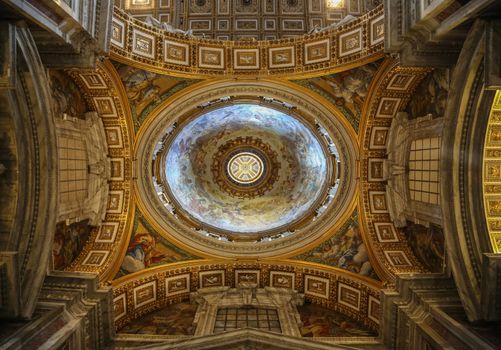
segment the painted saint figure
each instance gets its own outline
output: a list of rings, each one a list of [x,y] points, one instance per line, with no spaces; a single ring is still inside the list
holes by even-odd
[[[148,267],[152,264],[158,262],[164,258],[166,258],[166,256],[155,249],[156,245],[156,239],[148,233],[139,233],[135,235],[134,240],[130,244],[127,250],[127,253],[122,263],[122,269],[130,273],[138,271]]]

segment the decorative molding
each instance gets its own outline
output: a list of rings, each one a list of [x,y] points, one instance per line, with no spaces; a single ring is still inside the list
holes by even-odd
[[[462,322],[458,322],[457,317],[453,317],[455,314],[462,318],[464,310],[458,295],[454,281],[450,277],[440,274],[401,274],[396,279],[396,285],[394,289],[383,289],[381,295],[381,303],[378,307],[379,301],[369,297],[369,315],[374,315],[377,310],[381,310],[380,329],[380,338],[386,348],[394,350],[406,348],[412,343],[414,348],[449,348],[474,350],[479,349],[493,350],[495,349],[479,337],[479,333],[473,331]]]
[[[331,29],[327,29],[317,33],[276,40],[250,41],[209,40],[169,32],[134,18],[118,8],[114,9],[112,38],[111,43],[111,57],[121,62],[157,73],[194,78],[245,76],[273,76],[291,79],[322,75],[364,64],[382,57],[384,48],[382,27],[383,15],[383,6],[378,6],[355,20]],[[276,22],[264,18],[265,30],[276,30]],[[247,22],[252,21],[256,30],[260,23],[255,19],[247,19],[245,23],[245,30],[253,32],[255,29],[250,29]],[[252,52],[252,64],[244,63],[242,56],[247,53],[249,59]],[[297,19],[283,19],[281,24],[294,24]],[[372,29],[369,39],[367,31],[370,25]],[[299,30],[293,25],[292,32]],[[244,19],[234,25],[242,24]],[[273,29],[268,25],[273,23]],[[233,59],[229,59],[230,52]],[[223,30],[219,35],[225,34]]]
[[[4,319],[31,319],[34,313],[38,294],[48,270],[58,213],[58,161],[55,111],[52,107],[52,99],[47,68],[42,63],[35,40],[29,28],[21,23],[17,26],[12,22],[6,21],[0,27],[2,42],[0,53],[2,69],[0,73],[0,111],[1,117],[0,133],[2,158],[0,191],[3,198],[0,202],[1,240],[0,263],[2,269],[0,317]]]
[[[80,254],[67,269],[68,271],[89,272],[99,274],[101,279],[109,278],[115,274],[127,247],[128,239],[132,226],[134,207],[134,203],[131,197],[131,190],[132,164],[131,160],[133,137],[133,128],[126,97],[121,93],[122,86],[117,74],[109,60],[98,64],[96,69],[88,70],[69,69],[68,73],[84,93],[88,106],[99,114],[103,123],[108,146],[108,151],[111,161],[111,174],[107,204],[107,208],[103,224],[92,231],[88,242]],[[107,90],[100,87],[107,86]]]
[[[393,281],[396,273],[411,272],[424,272],[424,269],[415,257],[403,235],[392,223],[388,207],[394,203],[388,203],[385,182],[385,168],[384,163],[387,159],[389,131],[395,115],[405,107],[410,97],[417,86],[430,70],[423,68],[400,67],[397,61],[386,59],[373,79],[369,94],[364,107],[366,114],[365,120],[360,123],[363,127],[359,135],[361,151],[361,173],[359,185],[360,197],[360,206],[367,209],[361,211],[361,227],[371,260],[378,276],[384,280]]]
[[[119,329],[133,320],[147,313],[152,312],[170,304],[177,303],[188,298],[190,292],[234,288],[250,289],[255,288],[291,289],[305,295],[306,300],[340,312],[374,330],[378,330],[378,310],[380,283],[349,272],[316,264],[283,260],[271,260],[259,262],[242,262],[199,260],[160,266],[128,275],[112,282],[115,305],[115,327]],[[136,291],[143,291],[145,296],[142,302],[137,304]],[[179,285],[172,289],[176,281],[180,281]],[[206,284],[210,278],[215,284]],[[369,300],[376,304],[369,306]]]
[[[240,312],[251,308],[273,313],[278,320],[268,323],[268,327],[272,328],[272,332],[280,331],[281,334],[301,337],[299,326],[301,324],[300,317],[296,306],[304,304],[304,296],[293,289],[288,289],[268,287],[260,288],[248,285],[247,286],[234,288],[225,287],[202,289],[190,294],[190,300],[198,304],[197,312],[195,316],[196,324],[195,337],[214,334],[222,331],[229,324],[223,325],[224,328],[219,327],[219,332],[215,329],[220,322],[217,321],[219,312],[228,309],[238,310],[240,317]],[[260,313],[255,315],[257,328],[263,327],[262,321],[267,322],[269,316],[265,314],[263,319]],[[236,328],[241,322],[239,318],[230,328]]]
[[[494,97],[490,111],[489,120],[485,137],[483,161],[483,191],[485,214],[487,222],[487,228],[489,232],[491,245],[493,253],[501,253],[501,90],[497,90]]]

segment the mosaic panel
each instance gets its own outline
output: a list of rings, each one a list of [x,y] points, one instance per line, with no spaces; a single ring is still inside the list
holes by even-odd
[[[120,214],[123,210],[124,198],[124,194],[123,190],[116,190],[114,191],[109,191],[108,201],[107,206],[107,212],[115,214]]]
[[[360,300],[361,294],[359,290],[343,283],[338,283],[338,302],[350,308],[354,309],[358,311],[360,310]]]
[[[225,67],[224,52],[223,48],[200,47],[199,50],[199,57],[198,55],[199,63],[199,67],[206,68],[222,69]]]
[[[125,49],[125,23],[122,21],[115,18],[113,18],[112,23],[112,32],[111,39],[110,39],[112,44],[122,49]]]
[[[362,28],[358,28],[351,31],[339,35],[339,56],[342,57],[362,51]]]
[[[168,40],[164,40],[164,61],[168,63],[177,64],[187,66],[190,64],[189,49],[189,45],[184,43],[179,43],[174,41]]]
[[[132,53],[136,54],[140,56],[155,59],[155,42],[156,38],[153,35],[137,29],[133,27],[133,31],[132,33],[133,37],[132,44]]]
[[[413,265],[412,264],[404,251],[397,251],[385,250],[384,252],[385,256],[390,263],[394,266],[399,267],[410,267]]]
[[[384,161],[383,159],[378,158],[372,159],[368,159],[368,165],[369,173],[368,180],[371,181],[384,181],[383,173]]]
[[[157,297],[156,292],[157,294],[157,286],[156,281],[153,281],[137,287],[133,289],[134,303],[134,307],[137,308],[155,301]]]
[[[380,191],[370,191],[369,193],[369,197],[370,209],[371,213],[385,213],[389,210],[388,209],[386,201],[386,192]]]
[[[329,298],[330,290],[330,281],[327,279],[309,275],[305,275],[304,286],[304,291],[305,295],[311,295],[327,299]]]
[[[102,266],[109,254],[109,250],[90,250],[84,259],[82,263],[82,265],[92,266],[97,267]]]
[[[375,45],[384,41],[384,16],[380,16],[375,18],[370,21],[370,43],[371,45]]]
[[[280,288],[284,288],[293,289],[295,285],[295,274],[286,272],[270,271],[270,285],[271,287]]]
[[[203,271],[199,272],[199,278],[200,288],[202,288],[221,287],[225,285],[225,271],[223,270],[220,270],[216,271]]]
[[[183,274],[185,275],[181,275],[173,277],[166,278],[165,282],[166,284],[166,294],[167,296],[180,294],[185,293],[189,293],[190,291],[190,274]]]
[[[371,295],[369,296],[368,307],[368,317],[372,320],[378,324],[379,324],[380,312],[380,301],[373,296]]]
[[[325,39],[323,40],[309,43],[305,44],[305,64],[309,64],[322,62],[326,61],[330,59],[330,39]]]
[[[118,232],[120,222],[103,222],[100,227],[95,242],[100,243],[112,243],[114,242]]]
[[[105,130],[106,140],[109,148],[123,148],[123,144],[122,129],[118,126],[114,126],[116,127],[105,127]]]
[[[393,223],[389,222],[385,223],[379,222],[375,223],[374,222],[374,226],[377,237],[379,242],[384,243],[398,242],[399,240],[394,226]]]
[[[116,320],[120,318],[125,316],[127,312],[126,299],[126,293],[123,293],[113,299],[113,304],[114,320]]]
[[[259,49],[233,49],[234,61],[234,67],[240,69],[260,69],[259,60]]]
[[[240,286],[257,285],[259,288],[260,275],[260,271],[258,270],[235,270],[235,286]]]
[[[383,97],[380,102],[376,113],[376,117],[383,118],[393,118],[396,114],[402,101],[400,98],[384,97]]]
[[[124,181],[125,179],[125,159],[124,157],[121,157],[117,158],[110,158],[110,180],[115,181]]]
[[[102,118],[116,118],[117,116],[117,112],[114,100],[112,97],[94,97],[94,101],[96,108],[97,111]]]
[[[389,133],[389,127],[374,127],[370,130],[372,131],[370,139],[370,146],[368,146],[372,149],[386,149],[388,133]]]
[[[276,48],[269,48],[269,68],[276,68],[293,67],[295,64],[295,60],[294,47],[280,47]]]

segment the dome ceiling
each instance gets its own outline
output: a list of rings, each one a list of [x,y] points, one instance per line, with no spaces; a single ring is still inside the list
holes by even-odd
[[[136,145],[137,172],[136,191],[140,210],[163,237],[200,256],[274,256],[303,247],[322,237],[326,231],[339,229],[354,208],[356,178],[356,151],[349,124],[342,118],[333,118],[333,112],[289,84],[278,84],[274,82],[258,82],[223,81],[215,84],[198,83],[186,93],[178,95],[175,103],[163,103],[144,122],[139,129]]]
[[[274,109],[252,104],[235,104],[210,111],[190,121],[173,137],[165,156],[165,180],[171,196],[188,215],[210,230],[214,229],[236,233],[256,233],[284,228],[299,220],[312,209],[325,188],[329,173],[328,159],[319,141],[308,127],[296,118]]]

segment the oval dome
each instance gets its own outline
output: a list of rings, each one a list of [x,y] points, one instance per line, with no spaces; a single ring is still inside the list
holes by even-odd
[[[234,233],[258,233],[286,228],[304,217],[314,206],[325,189],[329,171],[329,165],[323,148],[311,130],[297,118],[274,109],[252,104],[236,104],[209,111],[188,122],[173,136],[165,156],[165,180],[170,196],[187,215],[208,229],[219,230]]]

